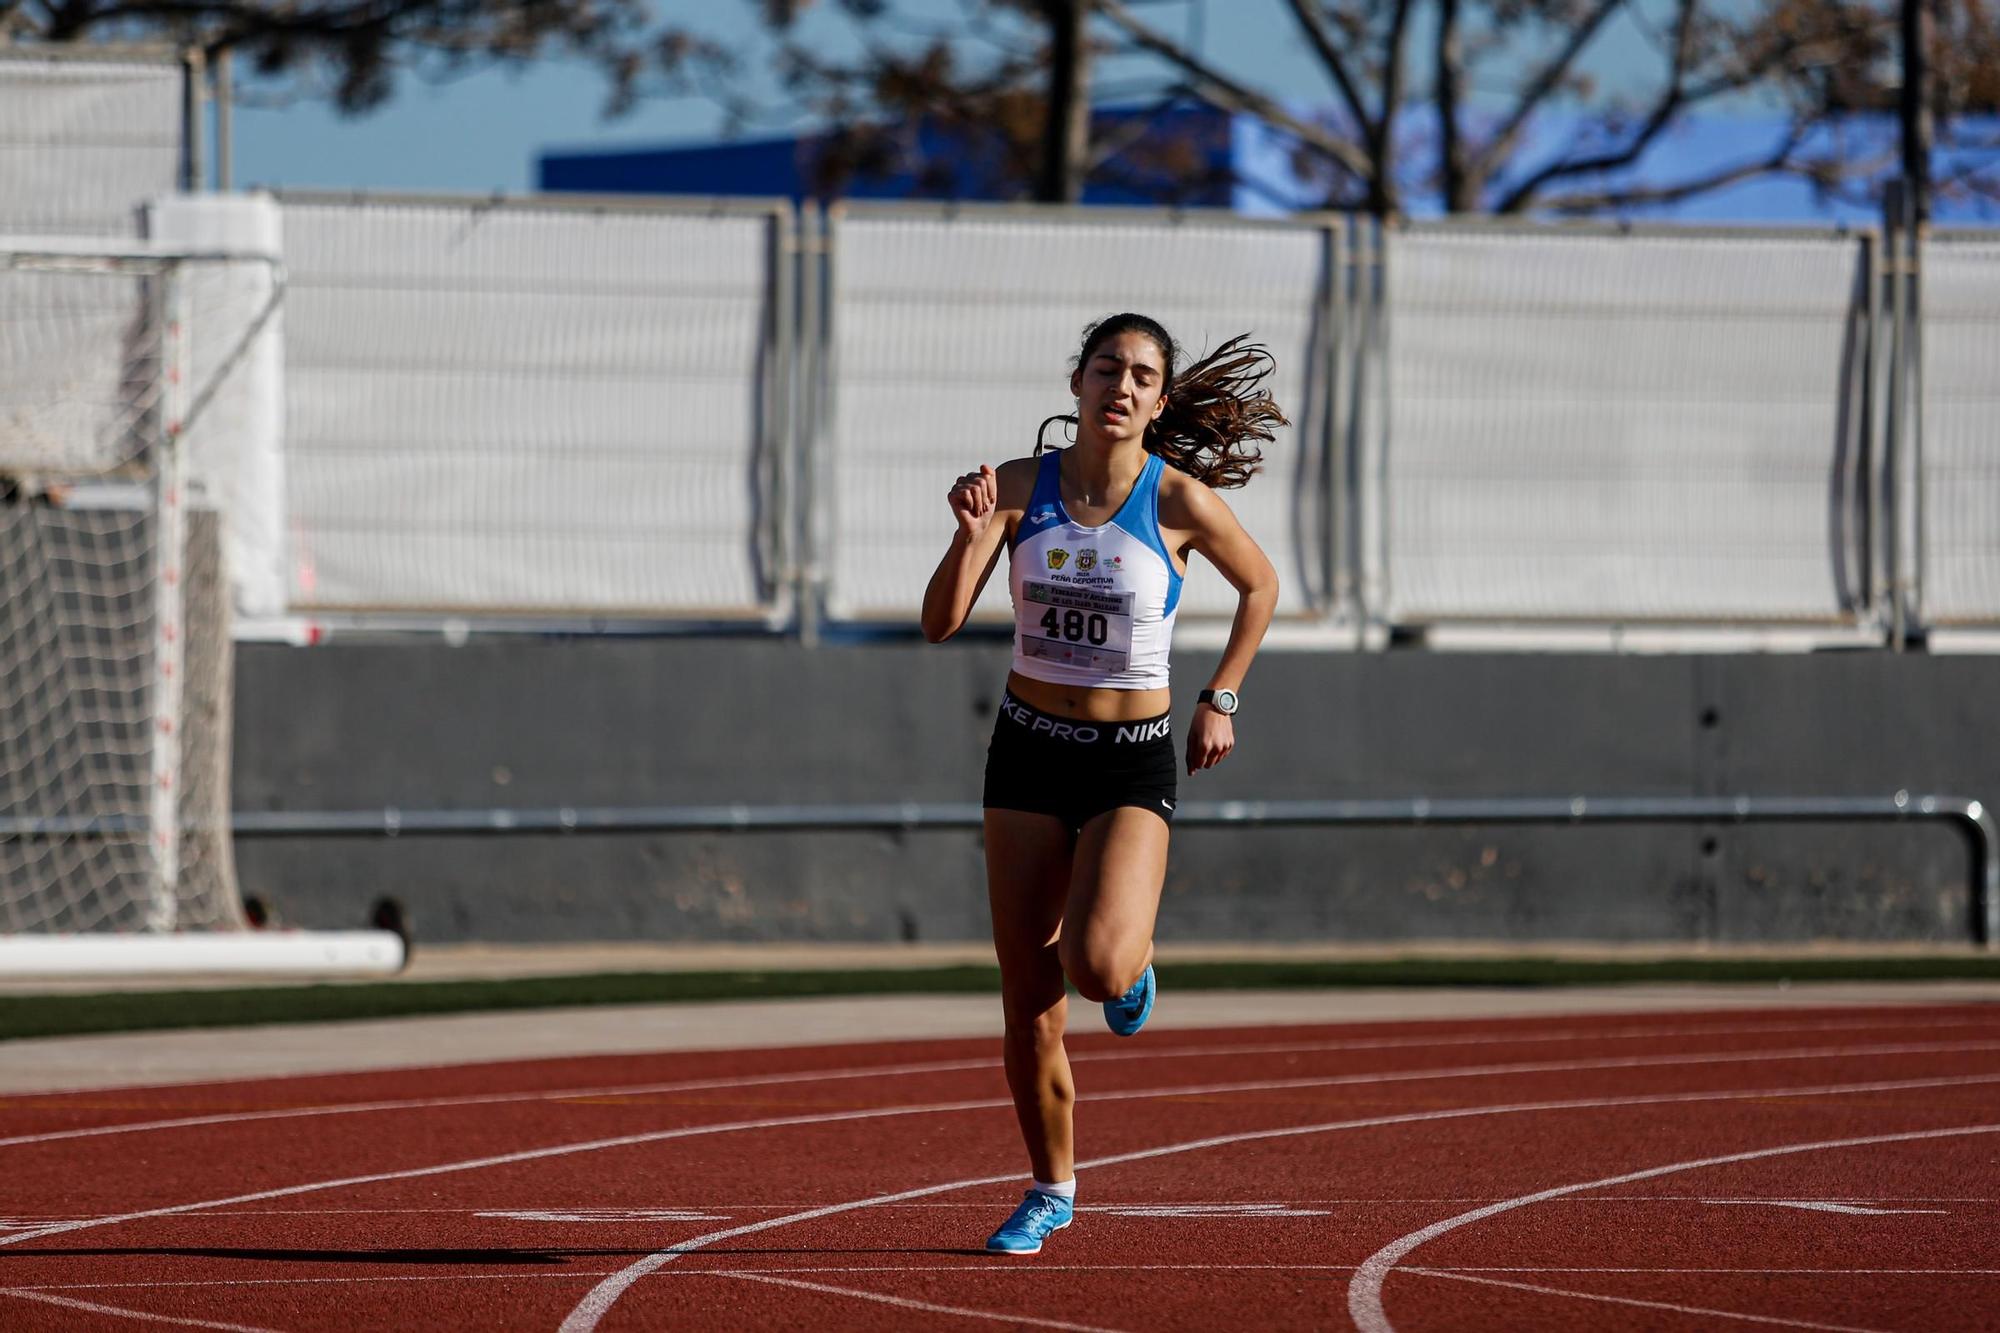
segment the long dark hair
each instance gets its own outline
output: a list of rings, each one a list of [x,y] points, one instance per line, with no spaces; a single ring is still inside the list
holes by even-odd
[[[1099,344],[1122,333],[1136,332],[1154,341],[1162,353],[1164,410],[1146,429],[1143,448],[1216,490],[1243,486],[1259,469],[1263,458],[1260,444],[1273,441],[1275,428],[1290,424],[1263,381],[1276,367],[1269,350],[1243,334],[1228,339],[1211,352],[1177,373],[1178,346],[1162,325],[1146,316],[1126,311],[1086,327],[1075,367],[1084,366]],[[1042,452],[1045,429],[1054,422],[1077,423],[1074,414],[1046,418],[1038,431],[1036,453]]]

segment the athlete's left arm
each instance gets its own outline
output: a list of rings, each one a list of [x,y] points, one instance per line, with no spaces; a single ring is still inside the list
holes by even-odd
[[[1180,551],[1196,551],[1212,563],[1238,592],[1238,604],[1225,649],[1208,682],[1208,688],[1238,691],[1274,615],[1280,586],[1274,566],[1219,494],[1191,478],[1179,477],[1178,483],[1162,489],[1161,524],[1181,538]],[[1233,719],[1206,705],[1198,705],[1189,731],[1187,757],[1189,775],[1219,763],[1234,747]]]

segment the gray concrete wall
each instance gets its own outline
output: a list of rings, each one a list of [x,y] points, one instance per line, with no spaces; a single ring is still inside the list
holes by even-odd
[[[243,644],[238,655],[235,807],[256,810],[977,799],[983,750],[1007,664],[1005,643],[819,646],[747,637],[347,642],[312,648]],[[1902,787],[2000,799],[2000,659],[1871,653],[1709,657],[1398,653],[1362,655],[1266,651],[1247,685],[1236,754],[1219,769],[1182,782],[1184,798],[1767,794],[1882,795]],[[1177,831],[1161,915],[1163,938],[1232,940],[1571,939],[1753,942],[1828,938],[1955,942],[1969,935],[1971,854],[1963,837],[1946,826],[1731,826]],[[380,896],[402,900],[423,940],[961,940],[986,934],[981,848],[974,834],[801,834],[239,840],[241,882],[295,925],[357,926]],[[1177,666],[1177,712],[1184,719],[1214,654],[1184,652]]]

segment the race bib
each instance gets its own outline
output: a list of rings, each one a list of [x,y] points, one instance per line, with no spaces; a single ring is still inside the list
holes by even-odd
[[[1128,667],[1131,654],[1134,592],[1111,593],[1030,580],[1022,584],[1021,649],[1024,656],[1106,672],[1122,672]]]

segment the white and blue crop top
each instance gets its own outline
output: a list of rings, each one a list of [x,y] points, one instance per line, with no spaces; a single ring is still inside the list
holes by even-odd
[[[1010,553],[1010,581],[1016,624],[1013,669],[1026,677],[1053,683],[1119,689],[1150,689],[1168,686],[1170,640],[1183,582],[1158,529],[1158,496],[1164,461],[1151,454],[1122,506],[1108,522],[1094,528],[1073,521],[1060,496],[1060,453],[1043,455],[1030,501],[1019,522]]]

